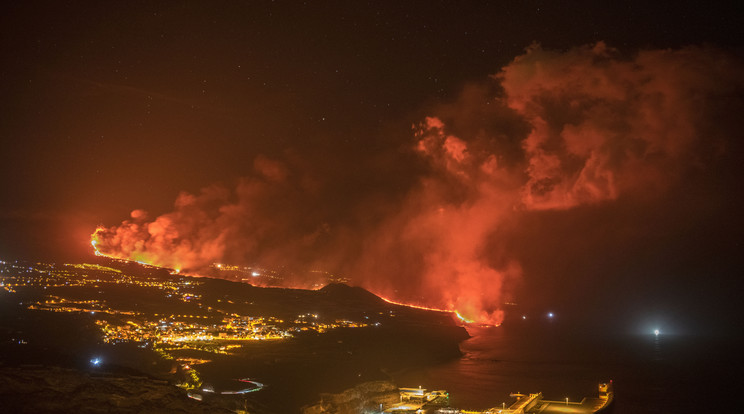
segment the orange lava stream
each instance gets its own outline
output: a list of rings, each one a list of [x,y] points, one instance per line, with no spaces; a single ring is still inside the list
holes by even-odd
[[[377,295],[379,297],[385,301],[385,302],[390,303],[396,305],[402,306],[419,309],[431,311],[443,312],[450,313],[456,313],[456,310],[447,309],[443,309],[418,305],[411,304],[399,302]]]
[[[442,312],[454,314],[458,321],[465,325],[475,324],[482,326],[494,326],[496,327],[500,325],[486,324],[480,324],[475,321],[468,318],[462,315],[458,310],[454,309],[445,309],[412,304],[395,301],[378,295],[382,299],[388,303],[396,305],[403,306],[411,308],[420,309],[430,311]]]
[[[95,255],[113,260],[130,263],[137,263],[145,266],[159,268],[167,270],[173,275],[177,275],[201,277],[197,275],[181,274],[181,269],[173,269],[148,263],[141,261],[114,256],[103,253],[97,248],[98,241],[96,237],[99,230],[97,229],[91,236],[91,244],[94,250]],[[462,324],[472,324],[476,322],[463,316],[458,310],[452,309],[445,309],[407,303],[397,301],[377,295],[379,297],[386,302],[392,304],[412,308],[430,311],[449,313],[453,314]],[[303,288],[292,288],[295,289],[307,289]],[[311,290],[316,290],[320,288],[310,289]],[[499,326],[497,325],[486,325],[489,326]]]
[[[141,261],[130,259],[109,255],[101,252],[98,248],[98,240],[95,238],[98,231],[98,228],[91,236],[91,244],[94,250],[94,254],[97,256],[104,257],[113,260],[128,263],[137,263],[144,266],[158,268],[168,270],[170,274],[175,275],[180,274],[180,269],[174,269],[156,265],[148,263]],[[187,276],[195,276],[193,275],[184,275]]]

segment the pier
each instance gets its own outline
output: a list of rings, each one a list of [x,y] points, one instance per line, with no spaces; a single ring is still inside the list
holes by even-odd
[[[449,394],[442,390],[429,392],[425,389],[419,388],[400,388],[400,402],[381,412],[386,413],[445,414],[550,414],[565,413],[581,414],[600,413],[610,406],[614,397],[613,386],[611,381],[610,383],[600,383],[598,387],[599,391],[598,397],[586,397],[576,403],[568,400],[560,401],[544,400],[541,392],[528,394],[513,393],[509,395],[518,399],[509,406],[496,407],[481,411],[473,410],[462,410],[449,406]]]
[[[435,412],[437,408],[446,407],[449,405],[449,396],[447,392],[443,390],[438,390],[429,392],[425,389],[419,388],[400,388],[400,402],[385,410],[384,413],[412,413]]]

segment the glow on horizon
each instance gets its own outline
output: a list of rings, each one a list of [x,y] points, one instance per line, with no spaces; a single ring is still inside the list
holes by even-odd
[[[203,277],[199,275],[189,274],[181,274],[182,269],[178,268],[174,269],[149,263],[142,261],[119,257],[110,255],[100,252],[97,245],[98,243],[97,234],[104,229],[100,226],[91,236],[91,244],[94,250],[95,255],[100,256],[119,261],[138,263],[142,265],[155,267],[169,270],[171,275],[180,275],[198,277]],[[465,324],[472,324],[477,322],[464,316],[458,310],[457,309],[445,309],[412,304],[394,301],[393,300],[377,295],[386,302],[397,305],[412,308],[430,311],[442,312],[454,314],[458,320]],[[250,276],[256,277],[260,276],[260,273],[253,271]],[[222,267],[222,264],[217,264],[218,269]],[[500,324],[490,325],[491,326],[499,326]],[[299,289],[297,288],[289,288],[292,289]],[[552,317],[552,312],[549,316]]]
[[[457,313],[456,310],[449,309],[445,309],[430,307],[399,302],[377,295],[379,297],[386,302],[389,303],[401,306],[418,309],[433,311],[451,313]]]
[[[475,322],[472,320],[468,319],[460,314],[459,311],[455,310],[454,312],[458,319],[459,319],[464,323],[465,323],[469,324]]]

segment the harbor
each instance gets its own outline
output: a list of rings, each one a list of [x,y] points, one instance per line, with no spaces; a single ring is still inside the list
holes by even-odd
[[[509,394],[517,400],[507,407],[505,403],[500,407],[494,407],[484,410],[467,410],[449,406],[449,393],[443,389],[429,392],[425,389],[419,388],[400,388],[400,402],[384,410],[380,407],[382,413],[448,414],[553,414],[562,413],[585,414],[605,412],[611,406],[614,399],[613,382],[608,383],[599,383],[598,388],[598,395],[594,397],[585,397],[579,401],[570,401],[567,397],[564,401],[548,400],[544,399],[541,392],[527,394],[515,393]]]

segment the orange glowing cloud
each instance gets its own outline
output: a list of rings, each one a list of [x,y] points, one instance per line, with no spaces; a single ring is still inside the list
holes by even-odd
[[[405,203],[398,207],[398,212],[368,238],[364,263],[358,272],[365,273],[372,271],[384,274],[398,271],[407,277],[414,275],[414,279],[398,284],[391,284],[383,279],[369,282],[373,290],[390,295],[390,290],[398,290],[398,296],[404,296],[410,301],[446,309],[456,309],[467,318],[497,325],[504,318],[500,306],[504,299],[506,284],[520,278],[521,269],[517,262],[506,257],[498,258],[495,252],[503,247],[493,244],[491,239],[510,216],[518,199],[519,182],[511,171],[498,167],[494,154],[472,151],[467,142],[447,132],[442,120],[431,117],[419,126],[415,148],[430,164],[431,174],[421,178],[418,187],[412,189]],[[408,285],[404,294],[402,285]]]
[[[401,197],[399,192],[373,206],[364,205],[370,200],[362,193],[323,190],[325,182],[334,182],[339,177],[320,177],[304,172],[300,174],[286,163],[264,157],[255,158],[253,176],[241,179],[233,192],[221,186],[208,187],[197,194],[180,193],[173,211],[151,219],[143,210],[136,210],[120,225],[98,230],[94,237],[100,253],[175,268],[198,269],[215,262],[278,264],[295,263],[323,263],[330,271],[341,271],[369,289],[392,300],[457,311],[465,319],[498,325],[503,318],[503,304],[514,296],[529,258],[514,243],[524,219],[545,211],[567,212],[577,207],[594,208],[627,197],[655,198],[695,169],[706,168],[725,145],[720,134],[708,133],[720,97],[742,88],[742,63],[719,51],[703,48],[642,51],[629,59],[603,43],[562,52],[546,51],[535,44],[484,83],[466,86],[458,99],[430,110],[431,115],[415,126],[413,136],[407,146],[423,163]],[[343,213],[323,207],[342,198],[348,207]],[[538,244],[551,234],[542,234],[529,241]],[[322,190],[333,198],[317,196]]]
[[[300,205],[301,185],[289,179],[290,171],[283,163],[260,156],[254,161],[256,176],[241,179],[233,191],[219,185],[204,188],[197,194],[181,192],[175,201],[173,211],[150,219],[144,210],[133,210],[131,218],[117,226],[99,228],[93,236],[98,252],[116,258],[138,261],[169,268],[186,269],[198,274],[200,269],[206,269],[214,262],[256,261],[259,257],[265,261],[274,260],[278,262],[293,249],[298,250],[315,239],[323,224],[306,223],[305,219],[308,215],[294,207]]]
[[[466,319],[492,323],[500,323],[502,304],[510,298],[522,275],[521,261],[531,260],[509,242],[519,233],[519,221],[542,210],[566,211],[578,206],[593,206],[623,197],[654,197],[679,181],[685,172],[698,167],[709,147],[721,147],[705,140],[722,139],[706,134],[704,119],[711,118],[711,104],[717,96],[742,88],[740,63],[715,50],[689,48],[677,51],[644,51],[629,60],[603,43],[562,52],[545,51],[536,44],[491,78],[494,84],[468,85],[458,100],[431,110],[439,116],[428,117],[416,129],[416,151],[429,162],[430,170],[410,192],[403,205],[368,239],[367,256],[358,272],[374,269],[377,274],[404,274],[407,282],[391,283],[384,277],[368,283],[374,290],[421,304],[458,310]]]
[[[546,51],[535,44],[495,76],[504,89],[506,104],[531,124],[532,130],[522,144],[528,163],[528,180],[523,189],[523,200],[526,207],[532,209],[565,209],[584,204],[613,200],[625,192],[656,191],[677,180],[681,172],[696,162],[701,141],[701,120],[706,114],[706,104],[713,96],[730,90],[737,81],[736,72],[741,68],[727,56],[715,51],[693,48],[678,50],[641,51],[634,59],[624,59],[619,52],[600,42],[592,46],[576,48],[564,53]]]

